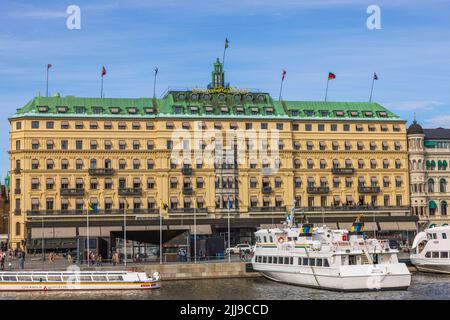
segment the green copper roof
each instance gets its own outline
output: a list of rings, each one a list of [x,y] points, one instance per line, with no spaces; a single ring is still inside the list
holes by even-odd
[[[246,92],[232,89],[214,90],[198,90],[194,89],[186,91],[169,91],[162,99],[142,98],[86,98],[70,96],[62,97],[35,97],[22,108],[18,109],[13,118],[22,117],[75,117],[140,118],[171,117],[178,118],[256,118],[330,120],[398,120],[403,121],[399,117],[377,103],[357,102],[286,101],[274,101],[268,93],[260,93]]]

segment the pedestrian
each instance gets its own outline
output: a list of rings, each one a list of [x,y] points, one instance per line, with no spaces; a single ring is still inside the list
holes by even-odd
[[[98,267],[102,266],[102,258],[101,254],[98,254],[97,259],[97,265]]]
[[[23,253],[22,251],[18,251],[18,258],[19,264],[19,268],[23,270],[24,268],[24,258]]]
[[[6,256],[5,252],[2,252],[0,256],[0,267],[3,272],[4,270],[4,265],[6,257]]]
[[[72,262],[72,255],[71,257],[70,252],[67,256],[67,260],[68,264],[71,264]]]

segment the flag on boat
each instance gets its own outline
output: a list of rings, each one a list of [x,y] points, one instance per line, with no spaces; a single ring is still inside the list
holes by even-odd
[[[331,72],[329,72],[328,76],[328,80],[332,80],[336,78],[335,74]]]
[[[103,65],[101,75],[102,77],[106,75],[107,71],[106,73],[106,69]]]

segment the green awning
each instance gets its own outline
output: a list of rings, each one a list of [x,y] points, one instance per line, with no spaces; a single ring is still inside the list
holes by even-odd
[[[446,160],[443,160],[442,165],[445,167],[447,167],[448,164]]]
[[[442,224],[442,226],[449,226],[447,225],[449,224],[446,223]]]
[[[431,224],[430,223],[429,228],[433,228],[437,225],[435,224]]]
[[[434,167],[436,166],[436,163],[433,159],[431,162],[431,166]]]
[[[429,203],[429,209],[436,209],[437,207],[436,203],[434,202],[436,201],[431,200]]]
[[[441,204],[446,205],[447,205],[447,203],[444,199],[442,202],[441,200]]]
[[[439,167],[442,166],[442,161],[440,160],[439,159],[438,164]]]
[[[431,164],[430,160],[427,160],[426,162],[426,166],[428,169],[431,165]]]

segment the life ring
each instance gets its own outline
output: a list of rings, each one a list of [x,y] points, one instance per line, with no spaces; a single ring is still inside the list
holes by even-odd
[[[344,234],[342,236],[342,241],[347,241],[347,236],[348,235]]]
[[[277,241],[278,241],[279,244],[283,244],[285,240],[284,239],[283,237],[278,237]]]

